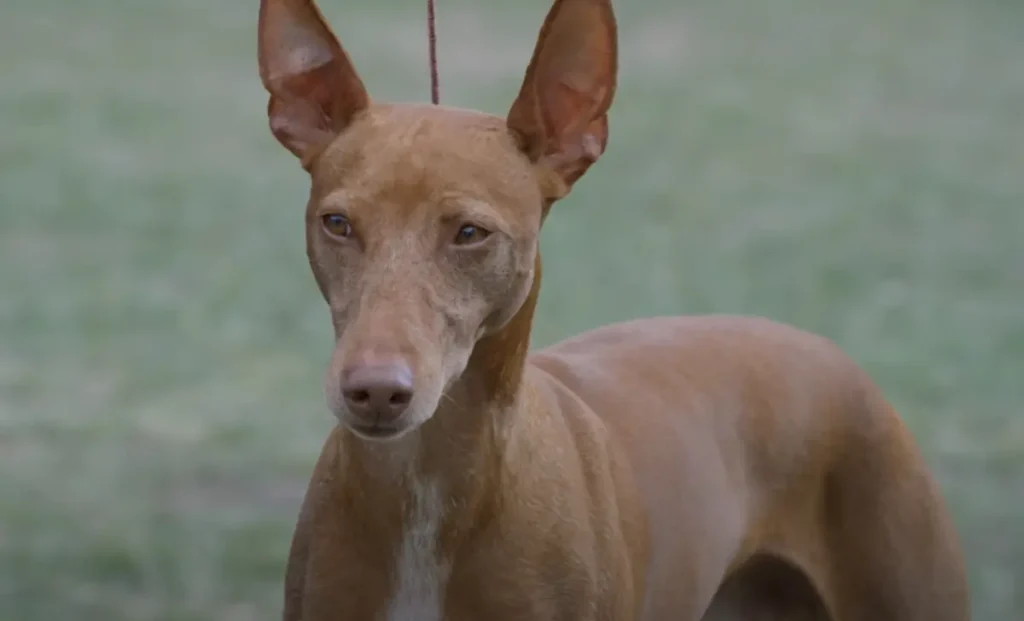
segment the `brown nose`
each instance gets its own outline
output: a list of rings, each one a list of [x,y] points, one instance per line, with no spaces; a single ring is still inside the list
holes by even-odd
[[[347,407],[352,414],[370,425],[389,424],[398,419],[407,408],[413,396],[413,379],[411,370],[407,364],[400,362],[367,365],[356,367],[343,374],[341,388]]]

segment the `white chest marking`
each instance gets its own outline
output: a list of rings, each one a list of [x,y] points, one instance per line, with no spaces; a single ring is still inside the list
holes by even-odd
[[[437,548],[438,537],[444,511],[444,503],[436,482],[414,479],[410,516],[399,550],[396,567],[395,589],[388,606],[387,621],[442,621],[445,588],[450,568],[440,559]]]

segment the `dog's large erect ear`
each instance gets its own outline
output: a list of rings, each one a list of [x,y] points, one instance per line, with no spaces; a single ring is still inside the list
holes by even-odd
[[[610,0],[555,0],[542,28],[520,92],[508,115],[508,126],[518,137],[526,154],[543,170],[546,199],[555,200],[568,192],[572,185],[604,151],[608,136],[607,114],[616,90],[617,68],[617,28]]]
[[[271,131],[278,140],[301,160],[307,170],[315,158],[370,102],[367,92],[350,59],[328,26],[312,0],[261,0],[258,24],[258,57],[260,78],[270,97],[268,112]]]

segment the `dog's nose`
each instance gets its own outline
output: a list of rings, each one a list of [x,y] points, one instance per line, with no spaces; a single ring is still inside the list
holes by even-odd
[[[411,370],[407,364],[400,362],[366,365],[353,368],[342,375],[342,393],[349,411],[355,416],[371,425],[392,423],[404,413],[413,397],[413,378]]]

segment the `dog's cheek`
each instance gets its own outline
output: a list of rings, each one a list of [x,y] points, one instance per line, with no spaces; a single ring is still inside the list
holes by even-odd
[[[528,298],[533,285],[535,256],[532,251],[532,246],[518,248],[509,242],[494,258],[494,264],[490,266],[489,277],[483,284],[489,304],[488,314],[483,323],[486,332],[494,332],[503,328],[514,318]]]

